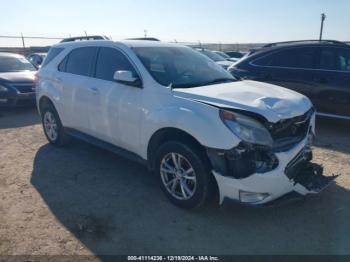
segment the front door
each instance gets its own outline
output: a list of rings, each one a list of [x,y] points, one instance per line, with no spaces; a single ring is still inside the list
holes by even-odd
[[[98,52],[94,78],[94,81],[91,82],[91,86],[94,90],[90,94],[92,106],[89,109],[89,121],[90,129],[95,136],[103,140],[133,152],[137,152],[140,131],[139,126],[141,114],[141,97],[143,89],[116,82],[113,78],[115,72],[120,70],[125,71],[130,71],[136,75],[136,70],[124,53],[118,49],[111,47],[101,47]]]

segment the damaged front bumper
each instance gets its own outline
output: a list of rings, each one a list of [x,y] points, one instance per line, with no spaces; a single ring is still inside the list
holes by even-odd
[[[266,165],[259,164],[259,168],[255,165],[255,172],[250,174],[247,170],[253,168],[246,164],[239,163],[238,168],[227,168],[227,163],[225,168],[223,168],[223,161],[229,162],[233,159],[223,160],[226,156],[219,152],[214,153],[212,150],[208,150],[208,155],[213,167],[213,173],[217,182],[220,194],[220,204],[222,204],[225,198],[252,205],[265,204],[278,199],[287,194],[295,192],[301,195],[314,194],[319,193],[334,181],[335,177],[329,177],[323,176],[323,168],[316,164],[311,163],[312,157],[312,153],[310,147],[310,136],[307,136],[304,140],[291,149],[285,152],[276,152],[272,154],[264,152],[264,161],[258,160]],[[241,175],[237,173],[233,174],[234,171],[238,172],[243,169],[246,174]]]

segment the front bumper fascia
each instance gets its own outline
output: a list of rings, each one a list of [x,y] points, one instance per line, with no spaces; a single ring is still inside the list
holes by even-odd
[[[275,153],[279,163],[274,170],[264,173],[255,173],[243,179],[236,179],[231,176],[225,176],[214,170],[212,172],[217,182],[220,195],[220,204],[222,204],[225,198],[242,202],[240,198],[240,192],[253,192],[268,195],[262,200],[244,204],[249,204],[256,205],[265,204],[280,198],[287,194],[294,192],[300,195],[304,196],[308,194],[314,194],[318,193],[328,186],[333,181],[335,177],[326,177],[322,176],[322,171],[312,166],[307,169],[303,169],[310,161],[309,152],[310,154],[310,139],[308,135],[304,140],[291,149],[285,152],[281,152]],[[297,168],[293,171],[294,165],[299,165],[303,168]],[[297,161],[299,157],[303,158],[302,161]],[[319,186],[312,186],[317,184]]]
[[[25,93],[21,93],[17,92],[10,90],[12,91],[5,92],[1,92],[0,95],[0,107],[8,108],[35,105],[36,97],[35,92]]]

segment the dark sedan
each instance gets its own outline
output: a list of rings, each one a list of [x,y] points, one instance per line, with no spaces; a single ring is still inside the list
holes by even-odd
[[[0,53],[0,107],[11,107],[31,105],[35,105],[35,84],[34,84],[36,69],[24,56],[16,54],[8,53]]]
[[[270,83],[288,88],[294,90],[303,94],[310,98],[317,110],[318,115],[326,117],[345,119],[350,120],[350,46],[344,43],[330,40],[316,41],[302,41],[286,42],[270,44],[253,52],[248,56],[240,61],[229,69],[232,75],[239,79],[248,79]]]

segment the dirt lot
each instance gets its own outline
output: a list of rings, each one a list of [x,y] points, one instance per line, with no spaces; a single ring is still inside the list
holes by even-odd
[[[315,161],[324,165],[327,175],[342,173],[335,184],[317,196],[310,196],[306,200],[285,206],[272,208],[254,208],[231,204],[220,206],[213,204],[196,211],[187,211],[175,207],[168,202],[157,185],[157,179],[147,172],[144,167],[116,156],[99,148],[77,141],[65,148],[55,148],[47,144],[36,111],[27,109],[5,112],[0,112],[0,254],[31,254],[35,255],[48,254],[52,255],[63,254],[91,254],[95,255],[108,254],[350,254],[350,124],[333,121],[319,121],[315,153]]]

